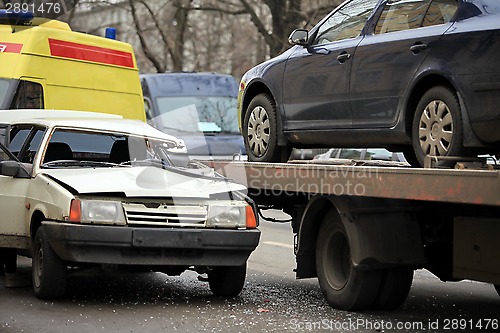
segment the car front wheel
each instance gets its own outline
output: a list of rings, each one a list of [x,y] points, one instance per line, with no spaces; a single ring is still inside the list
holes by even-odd
[[[250,103],[245,114],[242,131],[249,161],[266,162],[287,162],[291,151],[289,147],[278,146],[278,133],[277,110],[275,102],[269,94],[262,93],[254,97]]]
[[[33,253],[32,274],[34,291],[36,296],[41,299],[54,299],[62,297],[64,294],[66,286],[66,279],[67,269],[66,265],[56,254],[51,247],[46,232],[43,226],[37,230],[33,246]]]
[[[457,95],[447,87],[441,86],[437,86],[428,90],[422,97],[417,107],[414,117],[412,131],[412,141],[416,156],[421,166],[425,165],[424,164],[425,155],[436,156],[459,156],[464,153],[463,142],[463,126],[460,106]],[[441,161],[438,165],[451,166],[454,162],[446,161]]]
[[[222,266],[216,267],[212,270],[207,273],[208,277],[209,286],[214,295],[218,296],[229,297],[233,297],[238,296],[243,288],[246,276],[246,263],[241,266]]]

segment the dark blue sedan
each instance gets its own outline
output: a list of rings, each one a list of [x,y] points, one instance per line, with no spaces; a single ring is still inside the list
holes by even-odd
[[[287,160],[292,147],[383,147],[393,151],[403,151],[407,160],[414,165],[423,165],[425,156],[467,156],[485,153],[500,154],[500,0],[348,0],[334,10],[310,31],[299,29],[290,34],[290,41],[294,46],[284,53],[249,70],[242,78],[239,97],[240,127],[245,141],[249,161],[282,162]]]

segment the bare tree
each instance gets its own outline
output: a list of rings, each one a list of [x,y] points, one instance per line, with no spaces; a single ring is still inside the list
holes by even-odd
[[[206,0],[194,9],[200,10],[223,13],[227,15],[244,15],[249,16],[250,20],[254,25],[259,33],[264,39],[269,48],[269,53],[271,57],[275,56],[282,52],[289,46],[287,42],[288,36],[293,29],[300,27],[306,27],[314,23],[328,10],[333,8],[331,0],[324,4],[320,1],[314,1],[308,0],[303,2],[307,3],[309,10],[302,10],[303,0],[226,0],[220,1]],[[262,5],[266,6],[268,10],[268,15],[262,17]],[[334,3],[340,3],[340,0],[335,0]]]
[[[188,21],[190,4],[194,0],[173,0],[172,5],[174,9],[173,17],[165,23],[160,21],[162,17],[159,13],[154,11],[150,5],[145,0],[129,0],[132,17],[141,46],[144,53],[154,66],[158,72],[164,72],[166,69],[166,63],[160,54],[156,53],[152,50],[151,43],[157,44],[158,40],[151,38],[147,38],[146,31],[141,25],[141,22],[149,21],[153,22],[155,33],[159,36],[164,48],[168,49],[172,63],[173,71],[182,71],[184,66],[184,50],[185,36],[188,25]],[[141,19],[138,14],[136,7],[138,3],[143,6],[146,12],[142,16],[146,16],[148,20]],[[173,39],[169,39],[169,32],[174,28]],[[169,21],[173,24],[167,24]]]
[[[186,71],[211,71],[229,73],[238,77],[255,64],[277,55],[290,46],[287,42],[288,36],[293,29],[301,27],[309,28],[342,0],[313,0],[168,0],[164,1],[144,0],[101,1],[93,0],[78,0],[89,8],[86,14],[88,22],[97,22],[90,19],[96,8],[106,8],[95,15],[117,16],[112,20],[101,20],[100,24],[91,25],[85,30],[93,33],[104,24],[116,26],[128,42],[136,48],[136,56],[142,72]],[[74,19],[81,24],[86,24],[85,20]],[[115,15],[119,11],[127,15]]]

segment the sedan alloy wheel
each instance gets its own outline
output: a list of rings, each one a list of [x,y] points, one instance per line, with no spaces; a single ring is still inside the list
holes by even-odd
[[[465,152],[463,145],[463,128],[461,110],[456,93],[444,86],[436,86],[428,90],[422,97],[419,102],[414,116],[412,132],[413,146],[416,156],[421,166],[423,166],[425,157],[427,155],[439,157],[444,156],[462,156]],[[438,165],[447,166],[452,166],[454,162],[450,161],[440,161]]]
[[[270,130],[269,117],[265,109],[260,106],[256,106],[251,112],[247,130],[248,130],[248,140],[249,146],[253,154],[257,157],[262,157],[268,149],[270,136]]]

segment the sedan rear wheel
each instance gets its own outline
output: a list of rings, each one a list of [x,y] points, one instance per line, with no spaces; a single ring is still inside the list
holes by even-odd
[[[463,126],[460,105],[457,97],[455,93],[446,87],[442,86],[438,86],[430,89],[425,93],[418,104],[414,118],[412,132],[413,145],[416,156],[421,166],[425,165],[424,164],[425,155],[436,156],[459,156],[464,153],[463,144]],[[441,161],[438,165],[451,166],[454,162],[446,161]]]
[[[250,161],[267,162],[286,162],[290,154],[289,147],[278,146],[278,130],[276,105],[272,98],[269,94],[259,94],[253,98],[249,105],[244,118],[243,129],[243,134],[248,157]]]

